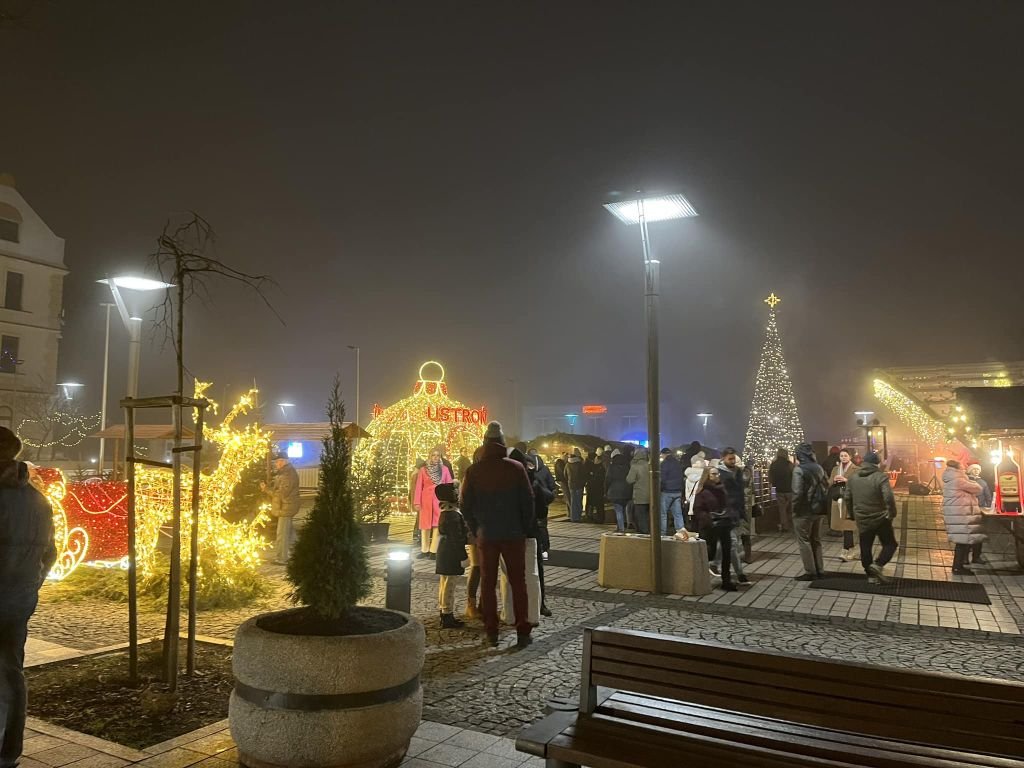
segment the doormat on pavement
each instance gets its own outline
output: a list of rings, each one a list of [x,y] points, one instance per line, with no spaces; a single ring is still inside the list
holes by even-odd
[[[894,579],[888,584],[872,584],[867,581],[867,576],[862,574],[833,574],[809,584],[811,589],[844,591],[900,597],[980,604],[992,604],[982,584],[911,579]]]
[[[593,571],[598,570],[599,564],[599,553],[570,550],[550,550],[548,560],[544,561],[546,566],[563,567]]]

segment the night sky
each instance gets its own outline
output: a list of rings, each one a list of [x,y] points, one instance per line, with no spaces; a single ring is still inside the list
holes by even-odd
[[[61,376],[86,382],[85,399],[98,410],[105,292],[92,281],[111,273],[142,270],[169,213],[193,208],[214,224],[221,259],[244,270],[271,273],[281,287],[270,296],[286,325],[229,283],[212,287],[213,304],[193,307],[187,317],[187,362],[194,372],[235,394],[255,378],[266,400],[297,402],[295,420],[317,420],[335,370],[354,403],[354,357],[345,345],[361,345],[363,422],[373,401],[386,404],[411,393],[418,364],[433,357],[446,363],[452,396],[509,420],[513,378],[522,404],[642,401],[645,393],[642,263],[638,233],[601,209],[610,192],[643,189],[685,193],[701,217],[650,226],[655,252],[662,262],[662,387],[675,443],[698,436],[696,411],[713,410],[716,442],[742,443],[767,313],[763,297],[780,294],[780,326],[804,425],[812,438],[852,433],[852,410],[867,405],[870,370],[883,366],[1020,358],[1024,236],[1024,98],[1024,4],[1011,2],[616,2],[472,3],[40,2],[0,0],[0,7],[30,7],[24,26],[0,30],[0,168],[16,175],[20,192],[68,246]],[[141,395],[173,390],[172,354],[153,342],[144,349]],[[114,324],[111,404],[124,391],[126,334]]]

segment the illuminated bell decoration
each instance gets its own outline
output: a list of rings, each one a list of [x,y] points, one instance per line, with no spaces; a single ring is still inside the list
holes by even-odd
[[[391,505],[393,511],[408,511],[410,479],[417,459],[426,460],[431,450],[438,445],[443,445],[449,458],[457,456],[463,447],[472,453],[481,443],[488,419],[486,407],[470,408],[449,397],[444,368],[440,363],[430,361],[421,365],[412,396],[385,408],[375,405],[372,420],[365,429],[372,437],[361,441],[353,457],[353,472],[364,473],[372,466],[383,466],[388,487],[394,490]]]

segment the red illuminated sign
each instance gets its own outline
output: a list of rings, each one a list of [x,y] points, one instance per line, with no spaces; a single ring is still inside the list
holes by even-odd
[[[591,405],[583,405],[581,410],[584,415],[601,415],[607,413],[607,407],[603,405],[589,404]]]
[[[431,421],[444,422],[450,421],[461,423],[483,424],[487,423],[487,412],[486,408],[475,409],[434,406],[427,405],[426,417]]]

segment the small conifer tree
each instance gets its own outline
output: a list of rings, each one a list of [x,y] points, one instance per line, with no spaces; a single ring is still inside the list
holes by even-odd
[[[306,524],[300,532],[287,566],[287,577],[293,586],[292,601],[307,606],[323,620],[338,620],[345,616],[348,610],[370,593],[370,576],[365,543],[357,523],[350,484],[350,444],[343,431],[345,408],[341,399],[339,382],[336,377],[327,405],[330,434],[324,438],[317,497]]]

